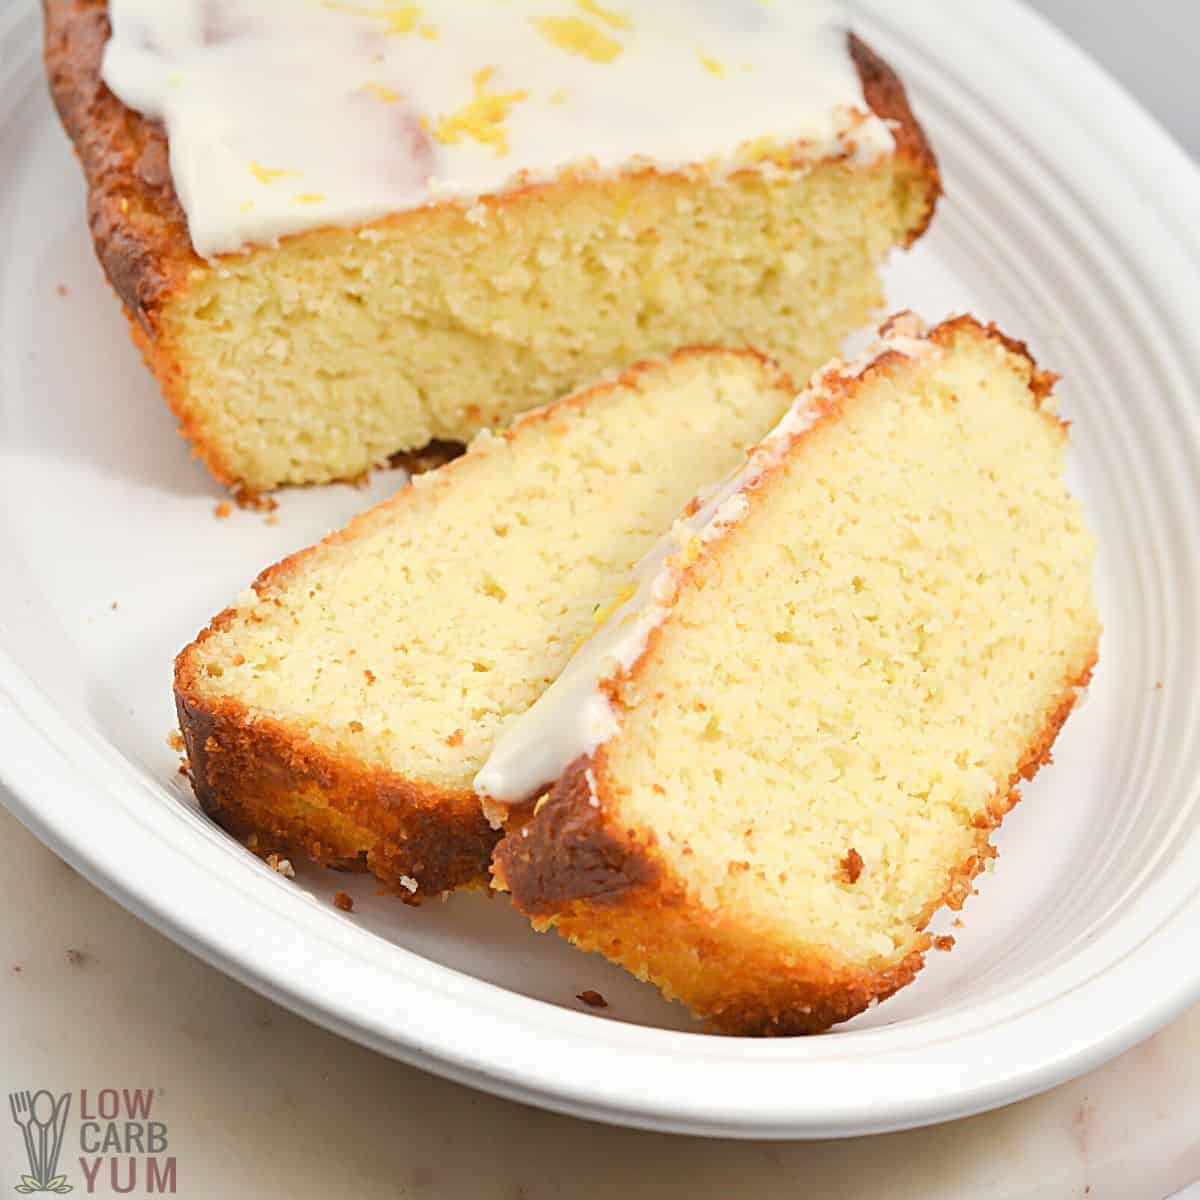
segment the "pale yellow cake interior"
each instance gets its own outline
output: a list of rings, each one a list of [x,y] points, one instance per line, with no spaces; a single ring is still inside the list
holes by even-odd
[[[699,564],[701,587],[686,587],[638,683],[629,686],[623,732],[605,751],[602,791],[620,806],[616,824],[652,830],[671,870],[701,903],[743,930],[798,949],[807,943],[858,969],[884,967],[912,948],[915,933],[979,843],[973,820],[1010,781],[1092,660],[1099,632],[1091,585],[1093,541],[1062,478],[1066,431],[1035,408],[1024,361],[979,335],[960,335],[954,348],[867,382],[848,400],[844,416],[818,428],[752,503],[746,521]],[[861,874],[851,883],[845,864],[851,849],[862,859]]]
[[[462,459],[415,479],[413,486],[366,515],[242,601],[215,634],[185,652],[190,691],[217,699],[228,698],[342,755],[397,771],[410,780],[467,791],[499,731],[537,699],[624,584],[631,565],[647,550],[695,491],[740,463],[746,450],[767,432],[791,400],[791,388],[777,371],[745,353],[689,353],[627,375],[626,382],[524,417],[507,438],[482,434]]]
[[[408,213],[363,230],[331,229],[284,241],[279,248],[224,258],[216,268],[196,268],[189,286],[164,312],[163,342],[184,366],[183,388],[200,438],[220,456],[227,472],[253,489],[355,476],[398,451],[421,447],[432,439],[469,440],[480,428],[505,426],[515,414],[553,399],[609,368],[691,344],[754,345],[772,354],[800,380],[838,350],[845,335],[868,322],[882,301],[877,266],[890,248],[918,223],[929,201],[929,179],[892,157],[868,169],[826,163],[807,170],[686,180],[647,173],[635,179],[569,183],[467,208],[452,205]]]

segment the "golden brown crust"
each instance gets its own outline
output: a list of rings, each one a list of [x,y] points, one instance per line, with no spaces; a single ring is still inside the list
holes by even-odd
[[[531,815],[517,814],[496,849],[492,869],[494,887],[510,891],[514,903],[540,929],[554,928],[582,949],[599,952],[682,1000],[718,1032],[762,1036],[818,1033],[894,993],[915,977],[933,940],[923,931],[938,908],[960,909],[973,890],[973,880],[996,854],[989,837],[1020,798],[1019,785],[1051,759],[1052,744],[1094,671],[1095,651],[1078,677],[1069,682],[1041,732],[1031,741],[1015,771],[975,820],[973,851],[948,872],[945,885],[913,922],[917,940],[905,958],[878,971],[865,971],[833,958],[819,946],[800,949],[747,930],[691,898],[658,852],[649,833],[616,825],[606,802],[606,747],[573,763]],[[1029,363],[1031,392],[1040,409],[1055,378],[1039,368],[1026,347],[966,314],[943,323],[926,336],[943,345],[963,334],[987,337]],[[845,396],[861,379],[848,375],[831,379],[822,416],[800,439],[839,411]],[[891,370],[910,360],[891,350],[878,357],[865,373]],[[651,656],[647,651],[628,673],[634,678]],[[648,651],[661,631],[654,631]]]
[[[105,86],[100,76],[103,51],[110,34],[106,0],[43,0],[45,23],[44,58],[52,98],[82,166],[87,186],[89,224],[97,257],[129,320],[132,337],[180,423],[180,432],[218,480],[233,487],[239,480],[190,407],[181,356],[162,320],[166,301],[186,287],[191,273],[208,269],[192,250],[186,219],[171,180],[166,136],[161,125],[126,108]]]
[[[941,177],[936,157],[921,126],[913,114],[903,83],[888,64],[853,32],[848,37],[849,50],[856,67],[867,103],[875,115],[891,122],[897,155],[911,164],[914,174],[921,179],[926,191],[926,206],[922,220],[908,232],[903,245],[910,246],[924,234],[932,220],[942,191]]]
[[[103,50],[110,34],[106,0],[44,0],[45,26],[44,56],[51,94],[66,131],[76,149],[88,184],[89,220],[97,254],[110,281],[129,313],[150,332],[154,329],[154,310],[163,296],[178,287],[186,266],[200,263],[192,251],[185,218],[172,184],[163,127],[127,109],[102,83],[100,72]]]
[[[584,900],[594,905],[617,904],[632,890],[655,885],[662,874],[660,863],[642,845],[609,829],[599,808],[590,804],[591,792],[586,776],[593,766],[592,760],[583,756],[571,764],[555,784],[543,808],[530,820],[510,823],[501,856],[506,884],[522,911],[532,917],[549,916],[573,901]]]
[[[229,607],[176,656],[174,686],[176,706],[190,764],[193,787],[206,813],[261,855],[283,851],[325,865],[371,873],[409,903],[462,886],[486,885],[492,850],[499,836],[486,822],[474,791],[443,789],[317,745],[297,726],[252,714],[233,697],[215,697],[201,685],[200,649],[205,642],[237,621],[238,611]],[[352,542],[380,510],[406,503],[416,492],[408,487],[322,540],[264,570],[251,586],[267,601],[325,545]],[[530,425],[553,420],[557,414],[593,403],[602,393],[635,386],[639,377],[660,364],[648,361],[634,364],[610,378],[521,416],[502,436],[509,441]],[[756,350],[695,346],[678,350],[665,361],[672,363],[709,355],[732,356],[760,364],[769,382],[788,395],[794,390],[790,377]],[[461,470],[466,459],[458,456],[437,469],[447,473]],[[415,894],[405,880],[418,882]]]
[[[411,782],[400,775],[326,750],[281,722],[251,717],[243,705],[228,699],[216,702],[193,691],[185,669],[176,686],[177,711],[187,750],[193,787],[206,813],[261,855],[284,852],[322,865],[372,873],[383,885],[410,903],[483,880],[497,836],[484,820],[473,792],[455,792]]]
[[[964,332],[978,334],[997,342],[1014,355],[1027,361],[1030,371],[1029,387],[1039,408],[1043,407],[1060,378],[1056,373],[1040,368],[1027,344],[1004,333],[992,322],[984,324],[971,314],[962,314],[946,319],[929,331],[928,338],[938,344],[947,345],[959,334]]]

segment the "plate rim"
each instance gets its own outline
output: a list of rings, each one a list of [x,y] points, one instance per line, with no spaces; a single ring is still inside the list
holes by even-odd
[[[846,1101],[844,1083],[829,1091],[830,1073],[855,1075],[855,1065],[822,1055],[818,1040],[793,1045],[744,1043],[606,1022],[512,993],[378,940],[395,962],[386,969],[375,954],[356,959],[334,946],[325,953],[356,981],[319,993],[294,982],[296,967],[311,964],[315,942],[341,918],[313,907],[313,923],[301,927],[275,904],[286,886],[265,869],[244,872],[236,890],[214,886],[217,858],[193,863],[180,846],[163,840],[111,795],[106,820],[121,822],[122,837],[88,846],[78,814],[96,806],[97,791],[65,746],[88,748],[89,736],[76,734],[0,647],[0,800],[37,836],[115,900],[195,955],[318,1024],[434,1073],[520,1101],[592,1119],[661,1130],[738,1137],[822,1137],[888,1131],[968,1115],[1036,1093],[1089,1069],[1148,1035],[1200,996],[1200,972],[1189,979],[1178,971],[1183,943],[1197,946],[1198,895],[1175,896],[1173,910],[1118,964],[1021,1020],[1031,1028],[1054,1029],[1082,1005],[1123,1014],[1101,1034],[1078,1035],[1034,1069],[1024,1065],[972,1085],[935,1045],[887,1051],[870,1068],[879,1077],[903,1072],[873,1104]],[[1164,224],[1150,247],[1165,277],[1200,283],[1200,237],[1186,224],[1186,211],[1200,211],[1200,170],[1135,99],[1050,23],[1017,0],[969,7],[944,0],[905,14],[905,36],[947,54],[985,45],[993,57],[979,67],[991,97],[1006,70],[1009,108],[1095,142],[1086,155],[1106,163],[1107,176],[1134,162],[1157,181],[1154,193],[1141,188],[1135,171],[1121,189]],[[398,962],[425,1006],[402,1024],[346,1005],[362,986],[395,987]],[[671,1059],[671,1096],[635,1094],[605,1061],[640,1044],[641,1055]],[[746,1093],[715,1105],[696,1083],[714,1060],[737,1069]],[[805,1070],[805,1094],[783,1109],[776,1087],[754,1090],[762,1071],[777,1073],[781,1064]],[[163,901],[160,890],[183,879],[196,895],[224,891],[220,915],[180,911],[180,900]],[[1143,993],[1149,977],[1164,981],[1154,998],[1131,1013],[1118,1002],[1135,986]],[[454,1040],[445,1034],[447,1013],[469,1017],[466,1033]],[[887,25],[887,0],[862,0],[858,8]],[[564,1072],[553,1050],[565,1047],[576,1056],[572,1072]],[[247,894],[255,901],[248,914],[238,903]],[[912,1088],[914,1067],[928,1076]],[[375,937],[363,930],[355,951]],[[883,1030],[846,1035],[878,1039]],[[720,1047],[739,1046],[736,1059]],[[1029,87],[1012,86],[1015,72]]]

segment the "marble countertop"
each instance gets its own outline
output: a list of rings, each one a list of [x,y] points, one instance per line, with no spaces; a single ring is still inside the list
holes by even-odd
[[[201,963],[119,908],[48,851],[0,807],[0,872],[9,901],[0,912],[0,1090],[68,1090],[97,1107],[102,1089],[154,1089],[153,1112],[175,1162],[175,1194],[185,1198],[286,1196],[299,1200],[375,1194],[429,1200],[603,1200],[812,1197],[962,1200],[1087,1198],[1091,1200],[1200,1200],[1200,1103],[1200,1007],[1097,1072],[1036,1098],[981,1116],[923,1130],[841,1142],[755,1143],[696,1139],[616,1129],[542,1112],[477,1093],[400,1065],[311,1025]],[[1193,67],[1200,38],[1200,11],[1193,0],[1157,0],[1153,6],[1120,5],[1102,0],[1034,0],[1035,6],[1070,31],[1166,122],[1189,149],[1200,151]],[[0,1194],[8,1195],[27,1166],[22,1135],[0,1110]],[[89,1194],[75,1144],[59,1160],[79,1196]],[[95,1176],[93,1195],[116,1196],[107,1162]],[[147,1194],[143,1177],[132,1194]]]
[[[176,1195],[187,1198],[285,1196],[297,1200],[376,1195],[432,1200],[599,1200],[836,1197],[840,1200],[996,1200],[1020,1197],[1161,1200],[1200,1176],[1200,1009],[1094,1074],[1018,1105],[938,1127],[865,1139],[808,1143],[757,1143],[698,1139],[617,1129],[546,1113],[480,1094],[399,1064],[315,1027],[208,967],[125,912],[38,843],[12,816],[0,809],[0,873],[10,900],[0,920],[0,1089],[88,1090],[93,1108],[102,1089],[155,1089],[153,1117],[163,1122],[176,1165]],[[0,1111],[0,1195],[27,1169],[21,1135]],[[60,1160],[80,1196],[87,1194],[76,1145],[70,1145]],[[106,1164],[96,1178],[95,1196],[114,1196]]]

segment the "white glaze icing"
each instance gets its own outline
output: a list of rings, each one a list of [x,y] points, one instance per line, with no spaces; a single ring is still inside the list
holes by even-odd
[[[359,224],[443,199],[471,200],[569,170],[600,174],[651,164],[668,170],[709,163],[725,169],[752,163],[770,171],[784,147],[787,161],[807,161],[834,155],[869,163],[893,149],[892,132],[866,106],[835,3],[825,0],[435,0],[424,3],[360,0],[108,0],[113,34],[104,52],[103,80],[126,105],[166,124],[173,180],[198,254],[211,257],[319,226]]]
[[[691,503],[689,510],[632,570],[636,592],[609,615],[595,633],[577,649],[560,676],[538,700],[501,735],[473,784],[489,820],[499,828],[509,808],[531,800],[579,757],[591,754],[619,731],[619,722],[604,684],[618,673],[629,671],[645,651],[652,632],[668,618],[684,567],[705,544],[720,538],[741,521],[750,509],[750,497],[762,477],[786,456],[796,438],[808,430],[828,407],[836,380],[859,376],[889,349],[915,359],[933,351],[918,319],[905,313],[886,326],[878,343],[849,363],[835,359],[819,372],[768,436],[749,453],[746,463]]]

